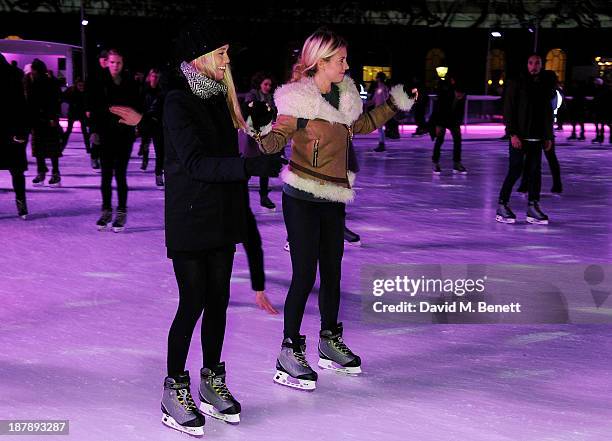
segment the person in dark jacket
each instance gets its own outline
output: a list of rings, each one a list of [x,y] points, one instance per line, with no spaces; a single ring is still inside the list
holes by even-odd
[[[444,141],[446,129],[449,129],[453,139],[453,173],[466,174],[467,170],[462,164],[461,160],[462,146],[462,140],[460,127],[464,120],[466,97],[465,92],[452,76],[446,80],[442,81],[438,91],[438,97],[434,107],[430,121],[432,132],[435,138],[434,148],[432,156],[433,168],[433,173],[437,175],[441,173],[440,161],[441,147]]]
[[[82,79],[77,79],[74,85],[68,88],[64,95],[64,99],[68,104],[68,123],[66,131],[64,133],[63,148],[65,148],[68,143],[73,127],[75,121],[79,121],[87,153],[90,154],[91,152],[90,142],[86,112],[85,83]]]
[[[271,76],[260,72],[253,76],[252,81],[252,89],[246,95],[244,99],[244,104],[246,107],[251,106],[256,102],[264,103],[270,110],[272,114],[272,120],[274,120],[276,115],[276,109],[273,98],[273,82]],[[259,191],[260,197],[260,205],[269,210],[275,210],[275,205],[270,199],[268,195],[270,191],[269,186],[269,177],[259,177],[260,187]],[[245,143],[246,147],[242,153],[244,157],[253,157],[261,154],[256,142],[251,137],[247,137]]]
[[[149,146],[152,140],[155,152],[155,175],[157,187],[161,189],[164,185],[163,175],[164,145],[162,125],[163,94],[161,89],[160,80],[160,73],[159,69],[154,68],[149,71],[146,79],[143,91],[144,108],[145,114],[149,114],[153,123],[141,132],[141,143],[139,153],[142,158],[141,170],[146,171],[149,160]]]
[[[27,168],[26,148],[27,132],[26,105],[21,75],[16,68],[10,65],[2,54],[0,54],[0,94],[3,98],[0,107],[0,169],[9,171],[12,178],[12,183],[15,194],[18,216],[25,220],[28,214],[26,199],[26,190],[24,172]]]
[[[37,186],[43,185],[48,171],[45,161],[48,157],[52,164],[52,176],[48,182],[48,186],[55,187],[62,185],[59,166],[59,159],[62,155],[62,130],[59,124],[59,119],[61,111],[61,91],[57,83],[48,76],[48,71],[45,63],[38,59],[34,59],[32,63],[32,70],[31,75],[26,77],[25,84],[25,89],[28,117],[32,133],[32,154],[37,160],[37,175],[32,182]]]
[[[593,98],[591,105],[596,136],[592,139],[592,143],[603,143],[605,138],[604,131],[605,125],[610,126],[612,110],[612,91],[606,85],[603,79],[598,77],[594,79]],[[610,143],[612,143],[612,130],[610,130]]]
[[[112,231],[119,232],[125,228],[127,217],[127,199],[128,195],[127,170],[135,137],[135,128],[120,123],[118,118],[110,112],[109,108],[114,105],[128,106],[135,109],[141,109],[141,102],[136,85],[131,78],[123,73],[123,55],[115,49],[110,49],[108,53],[108,68],[107,72],[89,93],[91,98],[91,130],[93,143],[98,145],[102,172],[101,182],[102,204],[102,213],[96,224],[99,230],[103,230],[112,222]],[[115,176],[118,200],[116,214],[113,221],[112,216],[112,181]]]
[[[528,174],[528,199],[527,222],[535,224],[548,224],[548,218],[541,210],[539,206],[541,183],[541,172],[542,150],[548,151],[553,148],[553,110],[551,104],[555,89],[554,75],[542,70],[542,59],[538,54],[533,54],[528,58],[527,69],[518,79],[509,82],[504,103],[504,108],[506,127],[507,132],[510,136],[509,157],[509,169],[500,191],[498,208],[496,214],[496,221],[504,223],[516,223],[516,217],[508,205],[513,186],[522,174],[524,161],[529,164],[529,168],[524,172]]]
[[[203,433],[204,420],[191,397],[189,373],[185,368],[190,341],[197,322],[203,314],[201,333],[203,364],[200,374],[200,409],[209,415],[230,422],[239,422],[241,406],[227,389],[225,364],[221,360],[230,290],[230,281],[236,244],[245,240],[247,230],[248,206],[247,180],[251,176],[277,176],[280,170],[281,159],[264,155],[245,159],[239,156],[237,128],[246,128],[230,73],[227,41],[220,32],[202,23],[185,27],[175,45],[178,60],[176,76],[168,75],[170,87],[165,96],[163,115],[163,126],[165,141],[165,226],[167,255],[172,261],[179,290],[179,305],[168,335],[167,373],[162,400],[163,423],[186,433],[198,435]],[[140,121],[129,108],[112,108],[124,122],[135,124]]]
[[[585,119],[586,103],[586,95],[584,85],[580,84],[576,79],[572,83],[571,87],[568,91],[568,94],[571,98],[567,106],[569,122],[572,124],[572,133],[566,140],[574,140],[585,141],[585,127],[584,123]],[[577,138],[576,126],[580,125],[580,134]]]

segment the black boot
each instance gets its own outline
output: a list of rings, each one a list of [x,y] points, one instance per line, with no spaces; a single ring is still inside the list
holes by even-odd
[[[386,150],[384,142],[379,142],[377,147],[373,150],[376,152],[384,152]]]
[[[272,211],[275,211],[276,207],[275,205],[270,199],[267,195],[261,195],[260,198],[260,204],[262,207]]]
[[[101,231],[105,229],[110,222],[111,224],[112,218],[112,210],[110,209],[103,209],[102,212],[101,216],[96,223],[97,228]]]
[[[526,219],[528,223],[540,225],[547,225],[549,222],[548,216],[544,214],[541,210],[539,206],[539,201],[530,201],[528,206],[527,215]]]
[[[122,208],[118,208],[116,214],[115,219],[112,224],[112,228],[115,233],[118,233],[124,230],[127,219],[127,214],[126,209]]]
[[[496,213],[496,221],[501,223],[505,223],[512,224],[516,222],[516,215],[512,211],[506,202],[500,201]]]
[[[25,220],[27,219],[28,211],[26,201],[25,199],[21,200],[20,199],[16,199],[16,204],[18,216]]]
[[[38,173],[36,177],[32,180],[32,184],[35,186],[40,186],[44,185],[44,181],[46,176],[45,173]]]
[[[54,187],[60,187],[61,185],[61,177],[59,173],[53,173],[52,176],[48,182],[49,186]]]
[[[350,245],[357,246],[361,246],[360,236],[349,229],[348,229],[345,224],[344,231],[344,240]]]

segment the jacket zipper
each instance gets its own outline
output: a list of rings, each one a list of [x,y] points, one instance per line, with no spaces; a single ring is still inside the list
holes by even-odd
[[[349,188],[351,188],[348,176],[348,168],[349,156],[350,144],[353,138],[353,133],[352,126],[348,125],[346,125],[348,132],[347,140],[346,161],[346,178],[348,183],[349,181]]]
[[[319,146],[319,139],[316,139],[314,143],[313,151],[313,155],[312,166],[314,167],[318,167]]]

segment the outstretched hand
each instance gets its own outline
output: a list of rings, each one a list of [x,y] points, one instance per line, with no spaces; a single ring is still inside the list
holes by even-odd
[[[269,300],[264,291],[256,291],[255,301],[258,307],[268,313],[272,315],[277,315],[279,310],[276,310]]]
[[[130,107],[122,106],[111,106],[109,109],[111,113],[112,113],[120,117],[119,123],[131,126],[135,126],[140,123],[143,117],[144,116]]]

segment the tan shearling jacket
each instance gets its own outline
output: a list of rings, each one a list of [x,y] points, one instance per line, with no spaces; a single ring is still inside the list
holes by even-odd
[[[362,100],[352,79],[347,77],[339,84],[340,100],[339,109],[335,108],[324,99],[312,78],[307,77],[297,82],[286,84],[277,90],[274,97],[279,116],[269,132],[262,132],[260,139],[260,149],[267,154],[279,152],[291,139],[291,161],[281,174],[282,180],[289,185],[323,199],[338,202],[351,202],[354,197],[354,174],[348,170],[348,156],[349,142],[355,133],[367,134],[382,126],[400,110],[410,110],[413,102],[403,90],[402,86],[395,86],[388,101],[368,112],[362,114]],[[298,119],[307,119],[308,123],[305,128],[298,129]]]

